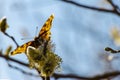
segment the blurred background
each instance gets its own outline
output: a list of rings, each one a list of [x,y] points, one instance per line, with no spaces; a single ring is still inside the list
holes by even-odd
[[[0,18],[1,18],[6,15],[9,27],[6,32],[15,38],[19,45],[21,45],[25,43],[34,39],[34,37],[38,35],[39,31],[44,23],[52,13],[53,14],[55,15],[55,19],[54,19],[51,31],[52,33],[52,40],[54,44],[55,42],[56,48],[55,52],[61,57],[63,61],[62,66],[61,64],[62,69],[60,72],[56,72],[56,73],[65,74],[70,74],[70,73],[81,76],[89,77],[93,76],[107,72],[115,71],[119,71],[120,69],[119,64],[120,66],[120,54],[111,54],[108,52],[104,52],[104,48],[108,46],[113,48],[114,49],[119,49],[120,47],[120,32],[119,34],[120,26],[120,16],[119,16],[115,14],[103,12],[87,9],[80,7],[58,0],[37,0],[39,1],[33,0],[0,0]],[[8,65],[6,60],[2,58],[0,58],[0,80],[17,80],[15,79],[22,80],[42,80],[38,77],[37,77],[26,75],[19,71],[11,68]],[[75,2],[90,6],[93,6],[104,9],[112,9],[111,5],[105,0],[72,0],[75,1]],[[13,51],[16,47],[15,43],[9,38],[2,33],[0,31],[0,49],[4,52],[9,45],[12,45],[13,49],[12,48]],[[27,57],[23,54],[19,54],[11,57],[21,61],[28,63]],[[33,72],[31,73],[37,74],[36,70],[31,70],[25,67],[11,62],[11,64],[12,64],[19,67],[28,72]],[[114,78],[111,80],[119,80],[120,76]],[[61,80],[74,80],[73,79],[66,79],[58,79]],[[119,2],[119,0],[116,0],[115,4]],[[27,39],[22,40],[20,39],[25,38]],[[36,30],[36,27],[38,27],[38,30]]]

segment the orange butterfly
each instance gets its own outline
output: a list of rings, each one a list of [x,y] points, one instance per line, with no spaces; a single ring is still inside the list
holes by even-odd
[[[50,31],[52,24],[53,18],[54,20],[54,15],[52,14],[45,23],[39,33],[38,37],[35,37],[33,41],[30,41],[18,47],[13,51],[12,50],[11,55],[20,54],[21,53],[25,53],[27,49],[28,46],[32,46],[36,48],[37,48],[45,41],[46,41],[50,40],[51,36],[51,32]]]

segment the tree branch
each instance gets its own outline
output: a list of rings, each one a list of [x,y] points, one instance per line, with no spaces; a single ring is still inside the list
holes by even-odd
[[[22,65],[26,67],[28,67],[30,66],[26,63],[24,63],[15,59],[9,57],[4,55],[0,52],[0,57],[1,57],[9,61],[11,61]]]
[[[67,75],[63,74],[54,74],[52,77],[56,78],[54,79],[63,78],[72,78],[76,79],[89,80],[98,80],[107,78],[116,76],[120,75],[120,72],[119,71],[115,71],[113,72],[105,73],[101,75],[97,75],[92,77],[83,77],[72,74],[65,74]]]
[[[120,8],[111,1],[113,0],[107,0],[111,5],[112,6],[114,11],[116,11]]]
[[[41,77],[38,75],[36,75],[32,73],[28,72],[25,71],[18,67],[12,65],[8,63],[8,65],[9,67],[17,70],[23,73],[24,74],[31,76],[37,77]]]
[[[19,46],[15,39],[14,38],[14,37],[9,35],[8,33],[4,32],[4,34],[8,37],[13,40],[13,41],[16,45],[18,47]]]
[[[84,8],[93,10],[98,11],[111,13],[116,14],[119,16],[120,16],[120,12],[117,10],[115,10],[117,7],[114,5],[115,6],[113,7],[113,3],[109,0],[108,2],[112,5],[113,8],[115,8],[115,9],[111,10],[109,9],[105,9],[94,7],[81,4],[74,1],[66,0],[61,0],[61,1],[72,4],[76,6]]]
[[[63,78],[71,78],[76,79],[89,80],[96,80],[103,79],[116,76],[120,75],[120,72],[119,71],[115,71],[113,72],[105,73],[101,75],[97,75],[93,77],[86,77],[78,76],[74,74],[58,74],[54,73],[52,77],[56,78],[54,79]],[[17,63],[26,67],[29,67],[28,64],[22,62],[17,60],[10,57],[4,56],[3,53],[2,55],[0,51],[0,57],[1,57],[9,61],[12,61]],[[14,67],[11,65],[9,65],[9,66],[22,72],[32,76],[32,75],[35,76],[34,74],[28,73],[20,69],[21,68]],[[36,76],[37,76],[37,75],[36,74]]]
[[[52,77],[56,78],[54,79],[65,78],[69,78],[78,79],[82,79],[86,80],[90,78],[78,76],[74,74],[58,74],[54,73]]]

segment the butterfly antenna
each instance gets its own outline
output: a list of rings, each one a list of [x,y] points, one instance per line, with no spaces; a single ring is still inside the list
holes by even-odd
[[[35,35],[36,37],[38,30],[38,26],[36,28]]]
[[[32,37],[28,37],[30,38],[21,38],[21,40],[32,39],[34,38]],[[36,27],[35,36],[37,35],[38,26]]]
[[[30,37],[28,38],[21,38],[21,40],[32,39],[34,38]]]

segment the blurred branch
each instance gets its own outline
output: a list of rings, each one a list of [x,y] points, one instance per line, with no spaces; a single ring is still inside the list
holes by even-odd
[[[52,77],[56,78],[54,79],[63,78],[72,78],[76,79],[89,80],[96,80],[103,79],[116,76],[120,75],[120,72],[118,71],[113,72],[105,73],[101,75],[97,75],[93,77],[86,77],[78,76],[74,74],[58,74],[54,73]],[[12,58],[8,57],[4,55],[0,52],[0,57],[1,57],[9,61],[15,62],[23,66],[28,67],[29,67],[28,64],[25,63]],[[27,72],[22,70],[22,69],[19,68],[11,65],[9,64],[10,67],[18,70],[25,74],[38,77],[37,75],[30,73]]]
[[[109,5],[110,3],[113,8],[112,10],[109,9],[105,9],[94,7],[81,4],[74,1],[68,0],[61,0],[61,1],[72,4],[76,6],[84,8],[98,11],[111,13],[115,14],[119,16],[120,16],[120,13],[118,9],[119,9],[118,6],[115,5],[112,1],[113,0],[107,0],[109,3]]]
[[[119,8],[119,7],[112,2],[112,0],[107,0],[111,5],[113,8],[113,10],[117,12]]]
[[[14,37],[9,35],[8,33],[4,32],[4,33],[7,37],[11,38],[18,48],[18,46],[19,46],[15,39],[14,38]]]
[[[24,74],[31,76],[37,77],[41,77],[38,75],[36,75],[32,73],[28,72],[25,71],[18,67],[12,65],[8,63],[8,66],[21,72]]]
[[[105,79],[111,77],[117,76],[120,75],[120,72],[118,71],[113,72],[105,73],[101,75],[97,75],[93,77],[83,77],[72,74],[65,74],[67,75],[61,74],[55,74],[52,76],[56,79],[61,78],[72,78],[76,79],[89,80],[96,80]]]
[[[23,62],[17,60],[4,55],[0,52],[0,57],[1,57],[7,60],[7,61],[11,61],[19,64],[26,67],[29,67],[29,65]],[[8,62],[7,62],[9,67],[10,67],[19,71],[25,74],[32,76],[39,77],[39,75],[36,75],[25,71],[20,68],[17,67],[12,65]]]
[[[120,50],[115,50],[109,47],[106,47],[105,50],[106,51],[110,52],[114,54],[116,53],[120,53]]]
[[[26,67],[29,67],[29,65],[23,62],[17,60],[4,55],[0,52],[0,57],[1,57],[9,61],[11,61],[22,65]]]
[[[70,78],[77,79],[81,79],[88,80],[90,78],[78,76],[74,74],[57,74],[55,73],[51,76],[55,78],[55,79],[64,78]]]
[[[87,79],[90,80],[94,80],[105,79],[110,77],[114,77],[120,75],[120,72],[119,71],[115,71],[113,72],[105,73],[101,75],[98,75],[94,77]]]

